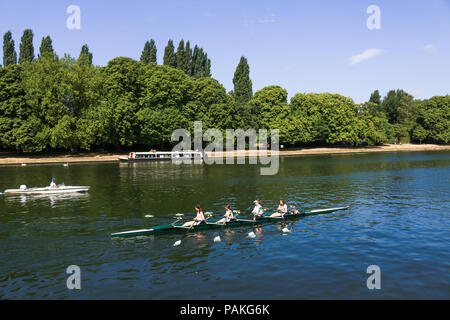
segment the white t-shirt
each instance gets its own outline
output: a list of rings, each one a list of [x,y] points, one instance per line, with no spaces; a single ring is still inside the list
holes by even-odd
[[[258,215],[262,214],[260,213],[260,209],[263,207],[258,204],[256,205],[255,206],[252,212],[253,213],[257,215]]]
[[[282,212],[282,213],[286,213],[288,209],[287,208],[287,204],[283,204],[285,205],[279,205],[278,210]]]
[[[225,214],[226,221],[229,222],[232,218],[232,212],[231,210],[227,210]]]

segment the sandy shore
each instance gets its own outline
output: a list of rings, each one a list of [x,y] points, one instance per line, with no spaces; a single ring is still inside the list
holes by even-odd
[[[127,156],[128,154],[124,155],[114,154],[107,154],[87,153],[85,154],[66,155],[62,155],[30,156],[31,157],[23,156],[7,156],[0,155],[0,165],[15,164],[31,164],[72,163],[95,162],[105,162],[118,161],[119,156]]]
[[[433,151],[450,150],[450,145],[444,145],[422,144],[421,145],[411,144],[395,145],[391,145],[350,148],[335,148],[331,147],[327,148],[309,148],[282,150],[278,151],[280,156],[306,155],[327,154],[362,153],[375,152],[423,151]],[[36,164],[55,163],[72,163],[95,162],[105,162],[118,161],[119,156],[127,156],[127,154],[107,154],[85,153],[87,154],[65,155],[31,156],[16,156],[0,155],[0,165]],[[256,156],[258,151],[250,151],[221,152],[211,153],[206,153],[210,157],[223,157],[246,156]]]
[[[307,155],[328,154],[364,153],[373,152],[394,152],[409,151],[407,152],[416,151],[435,151],[450,150],[450,145],[445,145],[423,144],[419,145],[413,144],[404,144],[400,145],[390,144],[389,145],[377,146],[337,148],[332,147],[316,148],[291,149],[287,150],[279,150],[279,156]],[[258,156],[258,151],[247,151],[224,152],[208,153],[206,154],[210,157],[222,157],[245,156]]]

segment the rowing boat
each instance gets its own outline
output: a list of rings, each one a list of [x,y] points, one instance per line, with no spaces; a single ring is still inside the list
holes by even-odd
[[[21,195],[54,194],[75,193],[86,192],[89,190],[90,186],[60,186],[57,188],[46,187],[36,188],[28,188],[22,185],[20,189],[8,189],[4,191],[4,195]]]
[[[185,222],[179,221],[169,224],[156,226],[150,229],[143,229],[120,232],[111,234],[111,237],[119,237],[123,238],[154,235],[177,232],[195,231],[225,227],[230,227],[253,224],[257,225],[264,223],[297,218],[321,214],[331,213],[337,211],[349,209],[347,207],[337,207],[333,208],[310,210],[306,210],[298,214],[285,214],[284,217],[276,217],[264,216],[255,220],[251,219],[238,217],[224,224],[217,222],[223,218],[210,218],[204,223],[190,227],[182,227]]]

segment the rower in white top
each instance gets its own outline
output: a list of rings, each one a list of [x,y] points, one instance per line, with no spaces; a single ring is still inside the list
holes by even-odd
[[[196,217],[191,221],[189,221],[183,224],[182,227],[187,227],[191,228],[194,226],[196,226],[202,223],[205,223],[205,219],[206,220],[202,209],[200,205],[196,205],[195,209],[197,214],[196,213]]]
[[[229,204],[228,203],[225,207],[226,212],[223,218],[218,221],[217,220],[217,224],[224,224],[229,222],[235,219],[233,210],[231,208]]]
[[[280,203],[278,209],[277,207],[277,212],[273,213],[270,217],[282,217],[287,213],[288,209],[287,205],[284,200],[280,200]]]
[[[264,208],[262,206],[261,200],[258,199],[254,201],[255,206],[252,212],[253,216],[254,214],[254,219],[257,219],[262,217],[264,213]]]

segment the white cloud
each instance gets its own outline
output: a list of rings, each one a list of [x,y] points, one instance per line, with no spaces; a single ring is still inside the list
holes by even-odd
[[[418,98],[422,96],[424,92],[422,90],[416,89],[406,89],[404,90],[415,98]]]
[[[431,43],[426,45],[421,49],[424,51],[430,53],[435,53],[437,52],[437,48],[433,43],[432,45]]]
[[[351,57],[350,62],[351,65],[357,64],[361,62],[375,57],[380,55],[384,53],[384,50],[380,49],[372,48],[374,49],[367,49],[363,52],[362,53]]]

